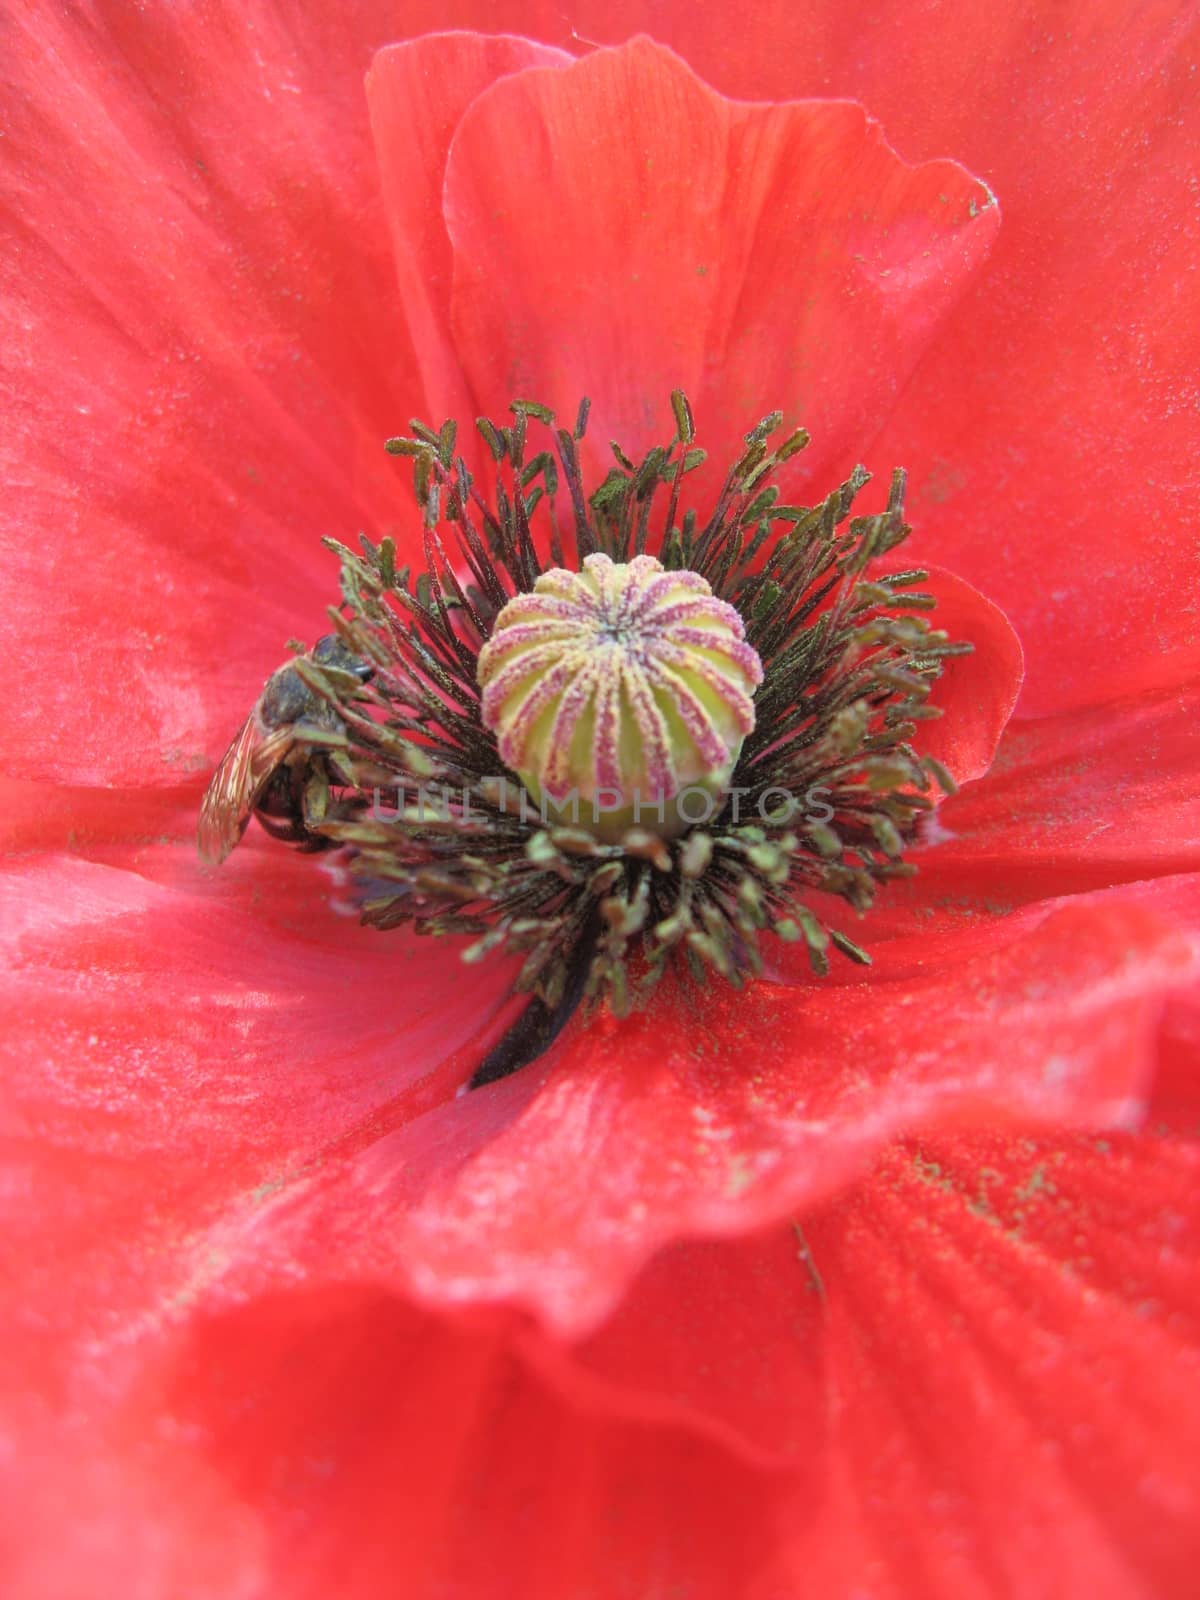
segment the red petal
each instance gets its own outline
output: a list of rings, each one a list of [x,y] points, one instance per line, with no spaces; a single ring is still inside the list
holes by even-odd
[[[458,123],[470,103],[496,79],[528,67],[566,65],[574,58],[524,39],[471,33],[433,34],[379,51],[366,82],[374,142],[398,272],[400,294],[429,407],[427,419],[436,425],[450,416],[466,431],[479,410],[469,392],[451,334],[450,307],[453,260],[442,209],[447,157]],[[501,403],[505,413],[511,394]]]
[[[989,924],[1047,896],[1070,895],[1126,883],[1126,895],[1194,930],[1198,920],[1189,875],[1200,868],[1200,836],[1194,802],[1200,704],[1184,663],[1167,656],[1157,663],[1163,686],[1136,697],[1042,719],[1019,719],[1009,724],[987,779],[942,804],[911,856],[917,877],[887,886],[862,930],[878,957],[884,943],[897,939],[928,953],[953,947],[967,923]],[[930,724],[932,733],[951,732],[961,710],[956,704],[946,722]],[[853,937],[859,935],[851,918],[842,915],[840,925]]]
[[[336,20],[306,15],[303,39],[273,11],[198,30],[188,13],[120,7],[87,25],[47,8],[24,8],[7,35],[1,164],[4,224],[21,252],[0,323],[0,358],[10,378],[14,424],[0,443],[6,485],[1,532],[5,625],[21,647],[5,651],[0,671],[9,753],[25,776],[168,784],[220,752],[292,633],[320,632],[337,573],[320,537],[390,529],[405,498],[381,442],[423,404],[415,388],[362,100],[361,73],[369,58]]]
[[[929,568],[929,581],[920,585],[922,591],[934,594],[938,605],[928,617],[933,627],[946,633],[951,640],[972,644],[970,655],[949,658],[930,699],[942,713],[938,719],[920,724],[914,744],[921,753],[938,758],[960,785],[987,774],[1016,702],[1023,678],[1023,657],[1020,643],[1003,612],[964,582],[944,570]]]
[[[1189,994],[1172,996],[1165,1013],[1162,1030],[1160,1065],[1155,1080],[1149,1115],[1153,1125],[1194,1134],[1200,1127],[1200,1005],[1200,993],[1194,988]]]
[[[1000,20],[989,0],[913,10],[912,0],[879,0],[866,26],[841,3],[677,6],[649,10],[643,0],[576,0],[568,20],[559,5],[458,0],[451,12],[458,26],[514,27],[573,49],[618,42],[647,25],[722,93],[759,100],[845,95],[860,100],[909,160],[954,155],[987,180],[1004,208],[1004,225],[988,270],[956,308],[870,452],[871,465],[905,464],[913,473],[913,512],[927,555],[957,570],[1005,607],[1026,645],[1030,674],[1026,705],[1041,710],[1091,700],[1102,677],[1110,691],[1143,668],[1149,627],[1159,649],[1196,642],[1195,613],[1179,599],[1195,590],[1200,567],[1193,531],[1200,518],[1200,413],[1195,404],[1195,374],[1200,367],[1200,287],[1191,266],[1200,252],[1200,217],[1191,192],[1200,108],[1191,77],[1198,43],[1196,18],[1186,6],[1131,0],[1063,0],[1049,21],[1044,0],[1012,0]],[[446,26],[447,8],[405,0],[406,30]]]
[[[1029,662],[1029,709],[1091,701],[1101,679],[1113,693],[1145,663],[1149,628],[1157,650],[1196,642],[1195,611],[1180,600],[1196,590],[1200,567],[1194,531],[1200,516],[1200,423],[1195,376],[1200,367],[1200,215],[1192,190],[1200,114],[1193,73],[1200,36],[1190,8],[1132,0],[1066,0],[1049,15],[1043,0],[1016,0],[999,15],[989,0],[913,10],[912,0],[885,0],[871,7],[869,26],[838,3],[666,8],[654,30],[725,94],[781,99],[814,94],[858,97],[909,159],[953,154],[988,181],[1004,209],[1004,224],[988,270],[956,308],[871,451],[871,463],[910,467],[921,546],[1002,604],[1022,636]],[[574,26],[588,41],[612,41],[645,24],[646,6],[585,2],[572,10]],[[524,27],[556,39],[563,23],[549,6],[541,29],[526,8]],[[469,20],[479,8],[462,3],[456,15]]]
[[[925,882],[919,892],[924,902],[934,882],[939,893],[963,892],[1005,903],[1200,869],[1200,823],[1195,802],[1196,773],[1200,760],[1200,686],[1184,666],[1176,681],[1156,690],[1056,716],[1011,723],[988,780],[946,803],[938,813],[939,836],[948,842],[917,857]],[[1158,664],[1165,678],[1170,660]]]
[[[826,1295],[825,1351],[834,1419],[821,1520],[794,1552],[794,1581],[809,1582],[813,1557],[854,1554],[855,1579],[875,1593],[932,1597],[1103,1595],[1189,1595],[1200,1550],[1195,1460],[1200,1449],[1200,1294],[1195,1266],[1200,1230],[1196,1201],[1200,1156],[1194,1144],[1106,1136],[1062,1145],[1030,1139],[943,1142],[892,1151],[871,1183],[806,1231]]]
[[[774,1534],[770,1483],[692,1435],[575,1413],[545,1392],[494,1334],[455,1331],[370,1288],[338,1286],[270,1295],[220,1317],[198,1317],[106,1426],[78,1434],[56,1460],[36,1434],[14,1500],[23,1513],[13,1541],[23,1561],[5,1588],[17,1600],[131,1593],[194,1600],[270,1594],[288,1600],[320,1596],[516,1595],[541,1600],[593,1592],[641,1597],[674,1585],[698,1600],[726,1600],[766,1557]]]
[[[648,1421],[684,1424],[717,1439],[748,1460],[773,1467],[814,1465],[824,1447],[823,1336],[820,1282],[806,1268],[808,1247],[798,1224],[731,1241],[683,1241],[661,1251],[635,1281],[609,1320],[587,1339],[568,1347],[536,1330],[519,1340],[525,1358],[576,1403]]]
[[[670,435],[668,391],[688,390],[712,459],[706,483],[717,486],[745,430],[776,403],[814,434],[799,476],[823,487],[873,433],[944,314],[988,249],[998,218],[985,188],[950,161],[906,168],[858,107],[844,102],[754,107],[727,102],[707,89],[672,54],[643,39],[559,71],[533,71],[504,79],[473,102],[455,134],[446,173],[445,212],[454,251],[454,343],[482,410],[502,413],[513,394],[544,401],[570,421],[584,391],[593,399],[594,458],[612,436],[633,454]]]
[[[849,1181],[881,1143],[905,1127],[1037,1119],[1102,1124],[1131,1118],[1146,1091],[1164,993],[1186,982],[1195,962],[1189,943],[1136,903],[1098,896],[941,933],[925,948],[916,937],[883,945],[869,981],[827,980],[789,988],[760,983],[743,995],[661,992],[650,1012],[621,1024],[603,1017],[577,1029],[543,1066],[404,1123],[341,1163],[328,1162],[317,1183],[277,1197],[250,1235],[244,1218],[222,1234],[235,1282],[248,1288],[279,1272],[349,1272],[402,1284],[434,1305],[499,1301],[528,1304],[562,1333],[591,1329],[609,1312],[650,1252],[680,1235],[741,1233],[778,1219]]]
[[[327,1157],[377,1137],[389,1123],[445,1098],[471,1069],[494,1032],[494,1015],[507,975],[499,970],[479,975],[446,1015],[447,986],[456,981],[453,953],[430,942],[375,936],[329,910],[330,880],[311,861],[270,847],[245,846],[220,875],[199,875],[190,837],[176,850],[151,845],[137,854],[168,886],[129,870],[58,858],[27,859],[0,879],[5,948],[0,980],[9,1179],[5,1200],[17,1208],[3,1232],[5,1254],[23,1282],[19,1334],[9,1336],[9,1359],[28,1359],[42,1388],[69,1370],[62,1337],[100,1339],[167,1306],[189,1281],[211,1275],[215,1235],[232,1210],[248,1219],[282,1185],[301,1184]]]
[[[134,859],[170,885],[88,863],[35,862],[8,876],[9,994],[22,997],[6,1036],[10,1090],[33,1140],[20,1155],[42,1190],[33,1250],[105,1265],[48,1281],[51,1296],[87,1283],[87,1315],[104,1321],[165,1294],[198,1252],[220,1249],[231,1294],[268,1286],[300,1260],[313,1275],[352,1274],[410,1288],[438,1303],[487,1298],[533,1304],[562,1329],[595,1325],[652,1251],[681,1234],[746,1232],[845,1182],[895,1129],[921,1122],[1005,1116],[1107,1120],[1127,1115],[1145,1087],[1161,996],[1187,973],[1191,949],[1143,906],[1101,896],[881,942],[869,978],[852,982],[844,965],[831,980],[662,997],[645,1017],[580,1025],[549,1061],[483,1093],[445,1101],[478,1061],[506,973],[492,969],[447,1024],[445,986],[456,982],[452,950],[340,924],[332,937],[325,879],[311,861],[266,847],[243,849],[219,878],[179,869],[175,854],[150,845]],[[194,1240],[177,1260],[162,1254],[163,1229]]]
[[[127,775],[217,749],[254,683],[325,591],[280,550],[309,551],[323,529],[388,524],[395,480],[375,478],[375,442],[422,402],[405,388],[404,334],[389,316],[394,281],[381,231],[370,226],[372,175],[359,80],[374,48],[399,31],[444,25],[448,11],[407,2],[402,13],[368,11],[292,29],[251,3],[237,14],[256,49],[240,49],[238,30],[210,32],[200,55],[186,13],[115,11],[80,32],[45,11],[24,19],[10,46],[9,136],[1,154],[26,232],[3,345],[33,425],[10,437],[6,616],[59,657],[54,704],[22,676],[10,719],[38,772]],[[929,548],[1002,599],[1036,650],[1036,700],[1093,690],[1095,654],[1062,641],[1103,636],[1114,674],[1139,669],[1148,614],[1159,638],[1188,637],[1186,554],[1194,515],[1187,382],[1196,365],[1183,282],[1196,245],[1183,187],[1189,173],[1188,98],[1177,101],[1192,19],[1175,7],[1073,6],[1042,49],[1040,12],[1025,3],[999,32],[987,5],[922,17],[892,0],[877,8],[868,39],[827,6],[792,8],[715,28],[707,11],[672,10],[655,23],[723,91],[741,95],[858,94],[910,156],[961,153],[997,187],[1008,217],[997,267],[951,326],[942,354],[904,399],[905,426],[874,454],[885,467],[893,453],[913,468],[919,521],[935,533]],[[577,7],[573,27],[556,7],[497,3],[482,18],[469,2],[451,9],[454,21],[523,27],[570,46],[624,34],[645,20],[640,6]],[[38,527],[71,628],[50,622],[25,540]],[[246,577],[280,597],[279,615],[233,625]],[[300,150],[306,183],[263,197],[261,173],[294,171]],[[235,534],[243,548],[225,587],[214,573]],[[131,438],[156,477],[129,479]],[[1078,156],[1068,193],[1057,180],[1062,148]],[[30,364],[31,325],[57,362]],[[1110,427],[1114,372],[1121,380],[1120,427]],[[140,340],[141,355],[114,331],[113,312]],[[1012,465],[998,473],[997,438],[1010,438]],[[1155,130],[1144,159],[1128,129]],[[397,352],[382,379],[373,357],[381,348]],[[230,239],[252,239],[253,254],[230,257]],[[169,563],[153,527],[176,544]],[[258,426],[266,393],[274,421]]]
[[[673,1584],[699,1596],[869,1592],[897,1599],[1074,1594],[1188,1596],[1198,1547],[1193,1463],[1200,1440],[1197,1152],[1193,1145],[1111,1135],[1059,1144],[1026,1138],[942,1142],[891,1150],[875,1176],[847,1200],[753,1246],[692,1247],[687,1272],[666,1261],[650,1269],[616,1327],[573,1354],[608,1386],[679,1366],[667,1389],[730,1406],[735,1427],[799,1460],[800,1474],[754,1474],[687,1434],[565,1406],[529,1378],[497,1324],[449,1328],[365,1286],[292,1287],[216,1316],[192,1313],[131,1388],[88,1399],[87,1425],[51,1437],[35,1424],[25,1427],[9,1593],[74,1597],[131,1588],[183,1597],[259,1593],[485,1593],[496,1574],[521,1573],[521,1594],[556,1600],[588,1583],[631,1596]],[[769,1358],[781,1403],[775,1418],[753,1398]],[[664,1329],[657,1319],[673,1288],[690,1287]],[[756,1362],[748,1323],[753,1314],[763,1348]]]

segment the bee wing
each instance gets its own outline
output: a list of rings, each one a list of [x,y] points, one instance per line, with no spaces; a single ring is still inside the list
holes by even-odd
[[[239,842],[272,775],[290,750],[293,740],[290,726],[263,731],[255,709],[243,725],[223,756],[209,783],[202,803],[198,826],[198,841],[201,858],[214,865],[220,864]]]

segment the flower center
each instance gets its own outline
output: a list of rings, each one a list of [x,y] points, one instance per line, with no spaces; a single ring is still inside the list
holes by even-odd
[[[362,538],[362,555],[339,545],[341,598],[332,644],[296,658],[284,675],[307,691],[281,714],[275,675],[214,775],[202,812],[201,845],[217,860],[239,839],[250,817],[308,849],[338,848],[364,922],[472,938],[462,959],[475,962],[498,950],[524,957],[514,984],[535,998],[475,1072],[475,1085],[507,1074],[543,1050],[577,1005],[604,1001],[620,1014],[644,999],[670,966],[700,982],[710,972],[738,986],[762,971],[764,940],[802,941],[815,973],[828,972],[831,950],[863,964],[870,956],[820,911],[832,895],[864,913],[883,884],[913,872],[903,853],[951,775],[920,749],[918,734],[944,661],[970,648],[924,620],[935,601],[919,568],[878,567],[906,538],[903,472],[895,472],[883,510],[852,516],[864,468],[811,507],[783,502],[775,474],[808,440],[802,429],[771,443],[783,420],[777,411],[749,430],[705,519],[686,501],[689,473],[704,460],[685,396],[672,394],[675,436],[636,463],[613,444],[617,466],[588,494],[581,461],[588,405],[569,432],[540,404],[514,401],[511,425],[477,424],[497,470],[490,502],[456,448],[453,421],[388,441],[390,453],[410,458],[423,522],[424,571],[398,565],[395,543]],[[531,424],[548,430],[554,447],[529,453]],[[528,792],[513,794],[504,767]]]
[[[555,821],[568,821],[614,843],[635,826],[669,839],[716,814],[745,738],[755,728],[753,693],[762,680],[762,666],[735,607],[714,597],[708,581],[692,571],[667,571],[656,558],[641,554],[625,564],[597,552],[586,557],[579,573],[555,567],[539,576],[531,593],[516,596],[502,609],[477,664],[484,724],[496,735],[500,757],[518,775],[536,803],[553,807]]]

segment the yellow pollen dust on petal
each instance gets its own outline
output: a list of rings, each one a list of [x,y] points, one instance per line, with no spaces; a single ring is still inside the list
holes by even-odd
[[[531,592],[517,595],[501,611],[477,664],[484,723],[496,737],[501,759],[552,820],[576,824],[607,840],[618,840],[630,827],[642,827],[667,839],[712,816],[726,791],[744,739],[754,728],[753,694],[762,680],[762,666],[735,608],[713,596],[707,580],[692,571],[667,571],[656,558],[641,555],[624,564],[593,553],[576,573],[558,567],[541,574]]]

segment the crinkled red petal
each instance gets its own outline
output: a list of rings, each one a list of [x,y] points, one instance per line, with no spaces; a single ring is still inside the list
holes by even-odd
[[[532,71],[504,78],[478,97],[462,117],[446,165],[444,209],[453,251],[452,317],[455,349],[482,412],[503,411],[512,396],[543,400],[571,424],[581,392],[593,401],[587,456],[601,470],[612,464],[606,441],[616,439],[634,458],[673,431],[666,397],[675,388],[688,392],[710,460],[690,481],[701,504],[716,492],[744,431],[777,404],[814,439],[796,463],[795,486],[824,493],[875,432],[935,330],[987,253],[999,218],[986,188],[951,161],[906,167],[858,106],[840,101],[753,107],[716,96],[667,50],[640,39],[559,70]]]

